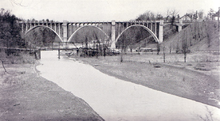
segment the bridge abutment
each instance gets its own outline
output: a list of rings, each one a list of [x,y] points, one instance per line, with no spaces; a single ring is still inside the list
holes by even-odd
[[[182,28],[183,24],[181,19],[180,18],[178,28],[178,32],[182,31]]]

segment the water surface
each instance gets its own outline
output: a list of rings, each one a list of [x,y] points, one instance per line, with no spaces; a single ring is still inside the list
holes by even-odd
[[[118,79],[114,77],[109,76],[97,70],[93,67],[87,64],[69,59],[65,59],[61,58],[60,61],[57,57],[57,51],[50,51],[44,52],[43,50],[42,54],[42,58],[40,62],[42,64],[36,68],[41,72],[41,76],[57,84],[64,89],[71,92],[75,95],[81,98],[87,102],[99,115],[107,121],[119,121],[123,120],[138,121],[147,121],[145,120],[156,121],[162,120],[165,121],[184,121],[201,120],[200,116],[205,117],[210,110],[213,114],[212,118],[220,120],[220,109],[210,106],[194,101],[169,94],[151,89],[146,87],[129,82]]]

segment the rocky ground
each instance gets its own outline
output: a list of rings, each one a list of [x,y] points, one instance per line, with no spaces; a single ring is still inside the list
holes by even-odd
[[[95,120],[93,121],[103,120],[87,103],[78,97],[75,96],[71,93],[64,90],[57,85],[39,76],[39,72],[35,69],[35,65],[31,64],[9,64],[5,66],[8,72],[6,74],[1,66],[0,70],[0,119],[2,121],[37,121],[59,121],[63,120],[67,121],[80,120],[78,121],[89,120]]]

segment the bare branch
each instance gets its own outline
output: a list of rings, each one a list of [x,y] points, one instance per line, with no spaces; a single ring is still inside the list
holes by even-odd
[[[32,2],[33,4],[33,0],[30,0],[32,1],[28,4],[27,5],[23,4],[23,0],[18,1],[20,0],[10,0],[11,4],[14,5],[20,6],[23,7],[27,7],[31,5]]]

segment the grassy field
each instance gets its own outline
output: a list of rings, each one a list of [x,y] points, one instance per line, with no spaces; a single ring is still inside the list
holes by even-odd
[[[53,120],[54,121],[59,121],[63,120],[68,121],[77,120],[81,121],[86,120],[92,120],[94,121],[103,120],[87,103],[78,97],[75,96],[71,93],[64,90],[57,85],[39,76],[39,72],[35,68],[35,64],[5,64],[6,70],[7,68],[8,73],[4,72],[3,68],[0,68],[0,77],[1,75],[0,82],[0,120],[3,121],[37,121],[35,120],[41,121],[45,121],[45,120],[49,121]]]
[[[163,62],[163,54],[158,55],[150,53],[142,53],[139,55],[130,55],[132,54],[123,55],[123,62],[120,62],[122,56],[107,56],[105,57],[101,56],[97,58],[85,58],[81,57],[73,56],[72,57],[89,64],[93,66],[97,69],[105,73],[116,77],[121,79],[152,88],[161,91],[175,95],[183,97],[197,101],[217,107],[220,107],[219,103],[220,99],[219,88],[219,69],[220,65],[219,60],[219,56],[213,54],[207,53],[207,58],[203,53],[197,52],[199,53],[187,54],[187,63],[183,63],[183,54],[166,54],[166,63]]]

